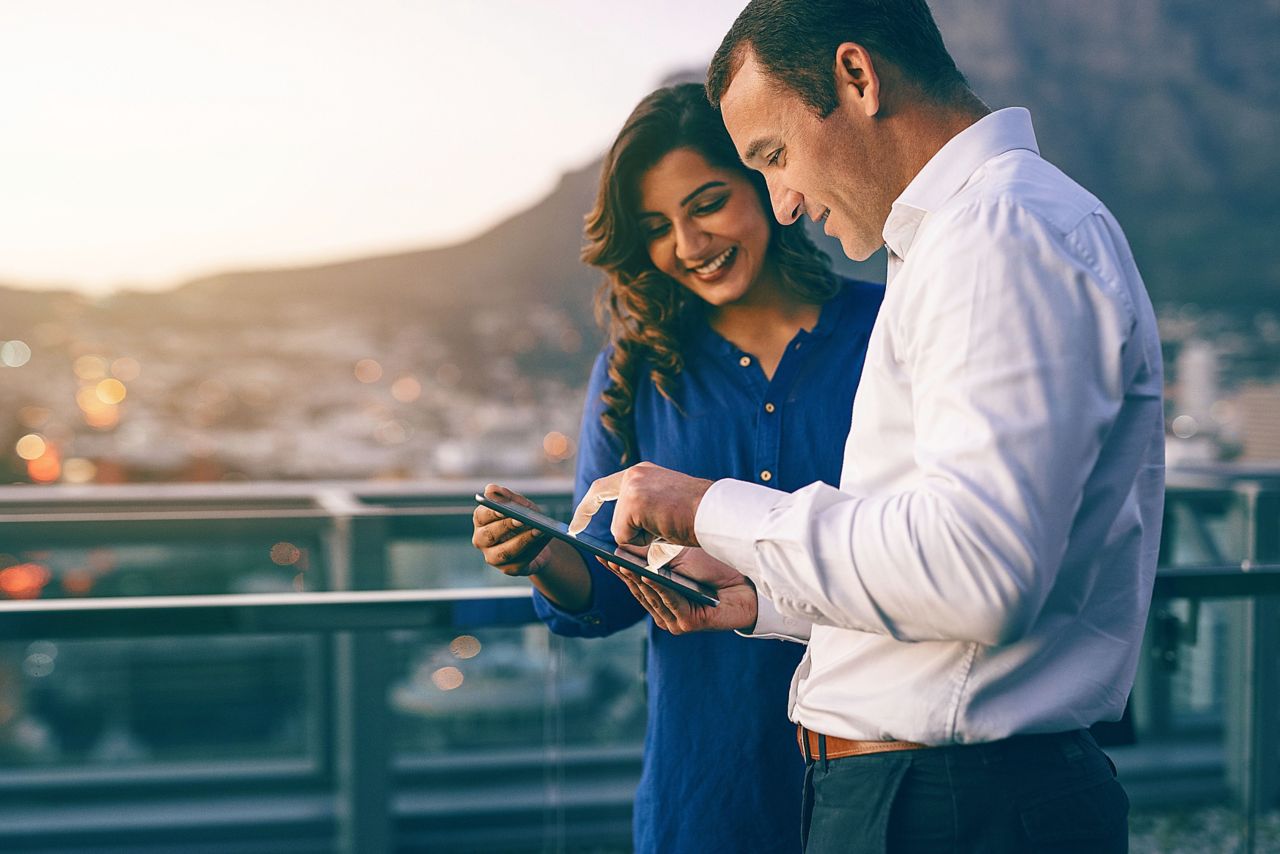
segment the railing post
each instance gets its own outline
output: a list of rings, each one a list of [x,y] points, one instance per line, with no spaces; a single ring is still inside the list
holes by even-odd
[[[334,766],[338,816],[337,850],[343,854],[387,854],[392,850],[391,791],[391,722],[387,704],[390,648],[386,634],[381,631],[350,631],[334,635]],[[361,514],[363,507],[347,493],[327,493],[321,503],[334,515],[330,546],[331,585],[337,590],[376,590],[388,587],[386,520]]]
[[[1162,615],[1171,605],[1169,600],[1157,596],[1151,605],[1143,638],[1142,650],[1130,703],[1136,727],[1142,738],[1149,740],[1157,740],[1167,737],[1171,730],[1171,680],[1167,662],[1162,659],[1164,651],[1156,641],[1159,636],[1157,629]],[[1165,505],[1161,539],[1157,564],[1161,567],[1175,565],[1177,558],[1171,543],[1176,541],[1179,519],[1178,506],[1173,500],[1167,500]]]
[[[1256,596],[1245,604],[1242,671],[1245,677],[1241,708],[1243,715],[1242,798],[1245,816],[1244,851],[1251,854],[1256,850],[1256,835],[1259,812],[1275,808],[1280,795],[1280,671],[1274,652],[1280,647],[1280,599],[1274,596]],[[1245,568],[1280,561],[1280,493],[1248,484],[1244,495],[1248,512],[1248,534]]]

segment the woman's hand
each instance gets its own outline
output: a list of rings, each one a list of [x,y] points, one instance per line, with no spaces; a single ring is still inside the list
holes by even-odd
[[[546,562],[547,546],[550,536],[503,515],[493,509],[480,505],[473,512],[473,545],[482,552],[485,562],[510,576],[531,576],[539,572]],[[487,498],[508,502],[539,510],[534,503],[518,493],[495,484],[485,486],[484,494]]]
[[[700,548],[691,547],[685,549],[664,566],[672,570],[716,588],[720,602],[718,608],[699,604],[621,566],[601,560],[603,564],[620,577],[634,596],[654,619],[658,626],[674,635],[707,630],[749,630],[754,628],[757,616],[757,593],[751,581],[730,566],[713,558]],[[640,563],[648,563],[648,548],[623,545],[617,550]]]

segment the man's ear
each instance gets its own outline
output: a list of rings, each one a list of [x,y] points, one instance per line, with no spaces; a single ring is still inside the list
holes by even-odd
[[[836,48],[834,74],[838,102],[855,110],[857,114],[873,118],[880,110],[880,79],[869,51],[862,45],[852,42],[844,42]]]

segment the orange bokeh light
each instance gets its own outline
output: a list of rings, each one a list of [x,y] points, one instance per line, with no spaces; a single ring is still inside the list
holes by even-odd
[[[376,383],[381,379],[383,372],[382,366],[375,360],[366,358],[358,361],[355,366],[354,371],[355,376],[360,382],[368,384]]]
[[[406,375],[395,380],[391,387],[391,394],[398,402],[409,403],[416,401],[421,395],[422,388],[420,383],[415,377]]]
[[[566,435],[557,431],[552,431],[545,436],[543,442],[543,450],[550,459],[558,461],[566,459],[572,453],[572,443]]]
[[[278,542],[271,547],[270,552],[270,556],[273,563],[283,566],[290,566],[298,563],[302,556],[302,551],[294,544],[287,542]]]
[[[94,576],[88,571],[82,569],[69,571],[62,579],[61,584],[66,593],[76,596],[84,596],[90,593],[94,584]]]
[[[33,482],[40,483],[52,483],[60,477],[62,470],[60,456],[55,448],[50,445],[40,457],[27,461],[27,467],[28,475]]]
[[[109,378],[101,381],[96,385],[95,392],[97,398],[104,404],[113,405],[118,404],[125,399],[127,392],[125,385],[119,379]]]
[[[453,690],[461,686],[464,680],[464,675],[457,667],[447,666],[439,669],[432,673],[431,678],[436,687],[443,691],[448,691]]]
[[[48,583],[51,577],[50,571],[44,566],[34,563],[20,563],[0,571],[0,592],[13,599],[31,599],[38,598],[42,590]]]

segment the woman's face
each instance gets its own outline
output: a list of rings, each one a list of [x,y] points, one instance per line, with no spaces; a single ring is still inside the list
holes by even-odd
[[[770,239],[770,222],[751,183],[741,173],[712,166],[700,153],[684,147],[671,151],[641,177],[639,227],[643,230],[653,265],[713,306],[723,306],[741,300],[750,290],[763,269]]]

